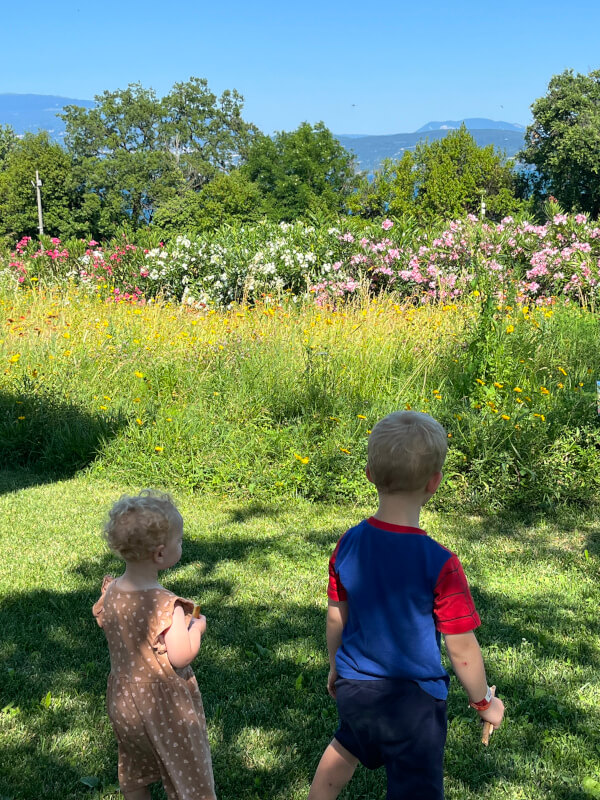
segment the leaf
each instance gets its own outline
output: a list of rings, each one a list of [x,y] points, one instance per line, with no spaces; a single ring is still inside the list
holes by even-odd
[[[267,657],[271,655],[271,651],[268,649],[260,645],[259,643],[255,642],[255,646],[257,651],[260,656]]]
[[[590,557],[588,549],[585,549],[584,551],[584,555],[587,561],[588,560],[590,559]]]
[[[303,688],[303,683],[304,677],[302,673],[296,678],[295,684],[295,688],[298,692],[299,691]]]
[[[600,798],[600,782],[591,777],[586,777],[583,781],[582,786],[583,790],[590,796],[594,798]]]
[[[87,776],[80,778],[80,783],[84,784],[90,788],[94,788],[98,787],[100,783],[100,779],[94,776]]]
[[[49,708],[51,704],[52,700],[51,692],[49,690],[46,695],[40,702],[41,705],[46,708]]]

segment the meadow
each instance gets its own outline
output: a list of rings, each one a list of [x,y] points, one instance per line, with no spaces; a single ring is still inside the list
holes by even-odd
[[[261,265],[262,284],[232,274],[235,241],[205,243],[206,265],[194,268],[202,242],[120,250],[81,243],[77,264],[97,265],[75,275],[73,253],[20,242],[0,280],[0,540],[4,557],[0,563],[0,798],[116,798],[116,749],[103,705],[109,654],[90,612],[104,574],[121,569],[99,537],[105,510],[121,493],[149,486],[170,490],[179,502],[186,523],[183,562],[164,576],[169,589],[201,600],[210,628],[195,666],[205,700],[219,799],[301,800],[335,724],[335,710],[325,691],[327,668],[324,623],[327,560],[344,528],[372,511],[375,497],[363,474],[368,433],[378,418],[396,408],[426,410],[446,425],[450,444],[444,483],[423,516],[427,531],[461,556],[483,621],[479,635],[490,676],[507,704],[507,721],[486,750],[462,691],[453,678],[446,768],[448,800],[581,799],[600,796],[600,639],[597,626],[599,541],[600,433],[596,403],[598,325],[595,310],[598,236],[592,223],[565,217],[531,232],[513,221],[486,233],[473,222],[471,232],[422,241],[408,226],[379,251],[361,243],[359,233],[286,230],[286,245],[274,246],[273,231],[246,232],[238,263]],[[384,795],[383,776],[360,770],[343,798],[378,800]],[[537,271],[537,277],[489,266],[510,264],[502,247]],[[163,253],[163,276],[147,267]],[[132,271],[147,283],[136,292],[129,279]],[[221,286],[215,289],[215,259],[221,259]],[[558,259],[574,268],[559,278]],[[540,239],[555,243],[541,258]]]

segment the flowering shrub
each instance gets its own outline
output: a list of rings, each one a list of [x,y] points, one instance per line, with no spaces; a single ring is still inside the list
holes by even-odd
[[[0,268],[18,284],[75,282],[113,300],[144,301],[159,295],[197,307],[213,306],[224,307],[236,301],[312,296],[319,305],[335,303],[363,289],[371,293],[390,291],[422,302],[451,302],[472,293],[504,302],[509,298],[525,304],[548,305],[560,298],[585,303],[595,302],[600,278],[600,226],[583,214],[566,215],[553,203],[550,217],[543,226],[507,217],[497,224],[484,222],[471,215],[432,232],[416,229],[407,236],[400,223],[388,220],[376,225],[345,219],[351,229],[314,227],[300,223],[261,223],[250,227],[226,226],[202,238],[179,236],[167,245],[155,241],[151,247],[129,241],[126,235],[104,246],[94,241],[47,239],[42,245],[24,236],[8,256],[0,257]]]

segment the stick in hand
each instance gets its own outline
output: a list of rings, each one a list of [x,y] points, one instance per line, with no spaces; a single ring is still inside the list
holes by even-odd
[[[487,721],[483,721],[482,738],[481,740],[483,745],[488,747],[490,735],[492,734],[494,729],[493,724]],[[496,687],[492,685],[491,690],[492,696],[495,696]]]
[[[194,608],[192,613],[192,617],[198,619],[200,616],[201,612],[201,608],[200,604],[194,604]]]

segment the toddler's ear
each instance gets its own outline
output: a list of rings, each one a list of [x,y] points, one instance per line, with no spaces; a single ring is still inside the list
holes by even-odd
[[[160,564],[164,561],[164,552],[167,545],[161,544],[156,548],[153,552],[152,558],[155,563]]]

